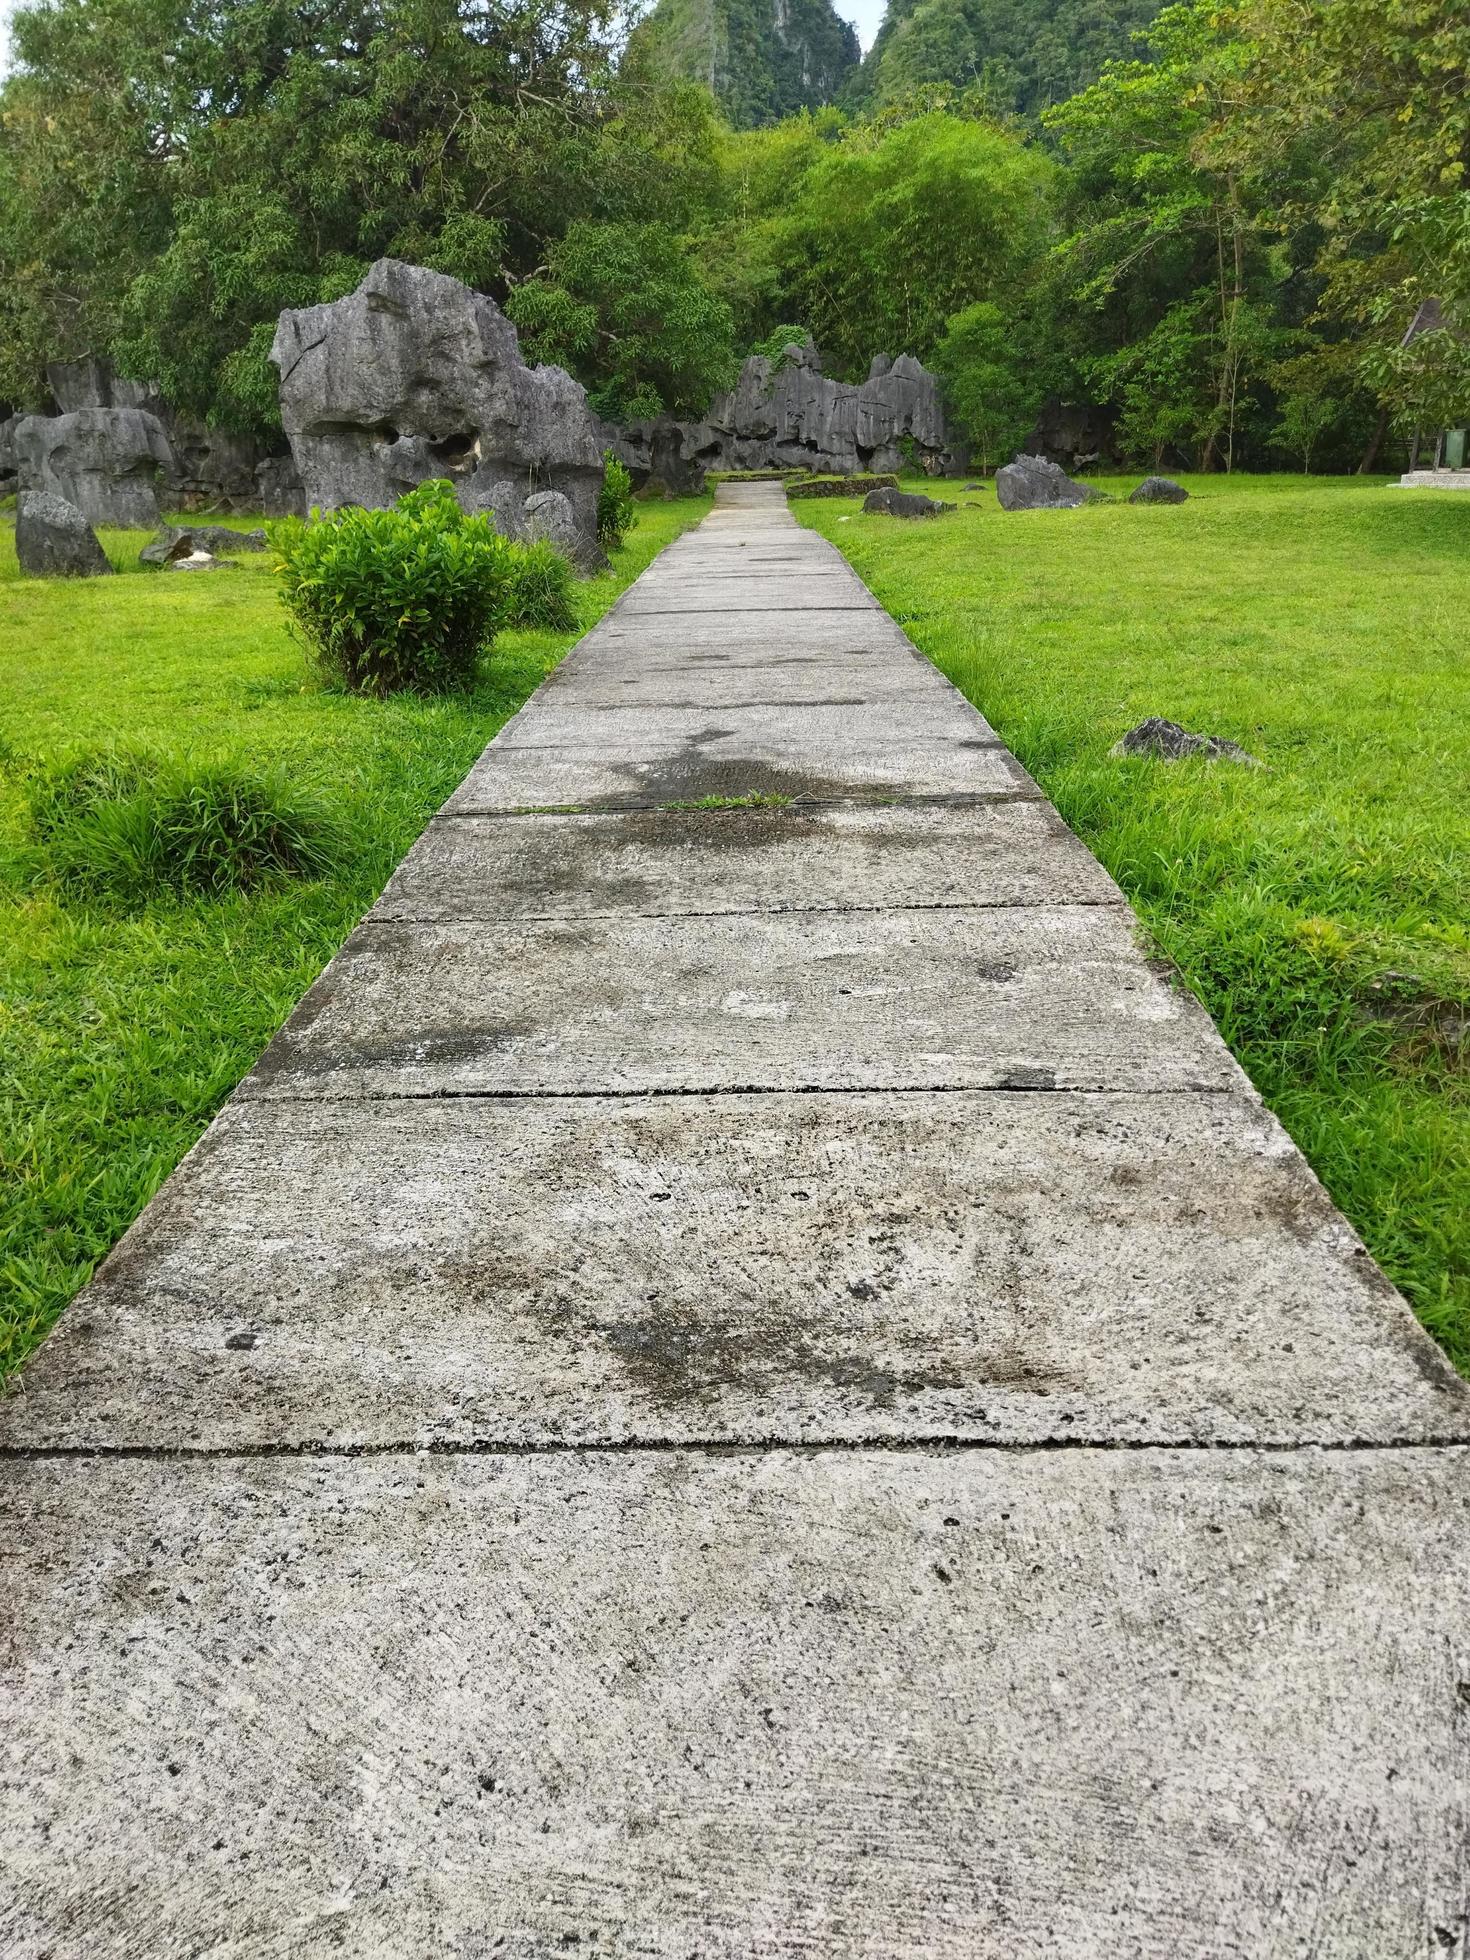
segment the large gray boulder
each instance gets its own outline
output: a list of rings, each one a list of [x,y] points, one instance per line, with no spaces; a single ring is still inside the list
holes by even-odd
[[[21,492],[18,499],[15,541],[20,570],[29,577],[90,577],[110,574],[113,569],[89,523],[74,504],[46,492]]]
[[[1002,508],[1007,511],[1049,508],[1058,509],[1078,508],[1094,500],[1094,494],[1088,488],[1073,481],[1058,465],[1038,456],[1018,455],[1013,462],[997,471],[995,481],[997,495]]]
[[[136,408],[88,408],[53,417],[25,416],[16,425],[13,438],[20,485],[24,490],[48,494],[74,505],[91,524],[149,529],[159,523],[159,489],[177,469],[165,429],[155,414]]]
[[[0,496],[9,494],[17,488],[17,462],[15,452],[14,434],[18,418],[6,417],[0,419]]]
[[[264,552],[269,542],[263,529],[242,532],[227,526],[204,524],[186,526],[164,525],[139,554],[140,564],[167,567],[181,560],[193,558],[202,553],[220,557],[242,552]]]
[[[527,536],[526,503],[540,492],[555,491],[568,501],[582,560],[595,563],[597,506],[603,473],[602,448],[583,388],[559,367],[525,365],[514,326],[491,300],[442,273],[384,258],[373,266],[355,292],[335,302],[281,314],[271,356],[279,371],[282,419],[309,506],[330,509],[349,504],[383,508],[426,479],[449,478],[466,510],[489,512],[505,535]]]
[[[911,460],[934,475],[950,471],[962,455],[947,430],[938,380],[911,356],[875,355],[864,383],[846,383],[824,376],[816,349],[808,343],[788,348],[779,360],[749,356],[733,389],[715,398],[702,420],[677,422],[667,417],[606,431],[607,443],[628,467],[639,485],[653,476],[679,491],[700,487],[704,471],[794,468],[837,475],[895,472]]]

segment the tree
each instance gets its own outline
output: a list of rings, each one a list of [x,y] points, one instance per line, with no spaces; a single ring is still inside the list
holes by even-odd
[[[1042,394],[1025,359],[1016,324],[995,302],[980,301],[960,311],[950,319],[935,351],[935,365],[943,378],[948,403],[958,425],[973,446],[977,467],[987,473],[1017,451],[1035,417]]]
[[[733,380],[733,325],[729,306],[709,290],[695,265],[667,226],[576,222],[551,250],[546,276],[516,287],[507,304],[530,358],[554,360],[577,369],[587,379],[597,411],[610,419],[639,419],[667,410],[700,414],[713,394]]]
[[[1470,415],[1470,26],[1465,7],[1406,0],[1242,0],[1233,18],[1250,53],[1231,101],[1220,108],[1210,146],[1235,167],[1267,172],[1283,158],[1310,149],[1318,166],[1303,195],[1289,183],[1275,202],[1281,226],[1314,235],[1324,314],[1364,338],[1364,370],[1400,426],[1437,426]],[[1401,337],[1422,301],[1440,301],[1445,325],[1405,347]]]
[[[693,89],[622,86],[615,78],[616,0],[560,0],[556,7],[503,8],[486,0],[261,0],[221,7],[212,0],[55,0],[21,8],[14,27],[20,71],[0,93],[0,244],[18,342],[6,347],[5,392],[37,396],[43,359],[88,353],[114,356],[135,377],[159,380],[179,407],[237,429],[261,428],[274,420],[275,382],[265,358],[279,308],[337,297],[379,256],[390,255],[448,270],[498,297],[542,271],[555,244],[575,220],[690,225],[719,193],[716,123],[707,96]]]

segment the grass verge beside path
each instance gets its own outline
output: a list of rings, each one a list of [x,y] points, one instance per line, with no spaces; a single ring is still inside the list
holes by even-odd
[[[556,664],[577,635],[521,632],[501,636],[473,691],[441,698],[370,701],[322,691],[288,635],[269,556],[242,556],[231,572],[165,575],[136,566],[148,533],[102,532],[102,542],[123,577],[88,582],[21,579],[9,530],[0,531],[0,1219],[0,1378],[17,1366],[193,1142],[490,738]],[[113,743],[198,763],[286,769],[338,817],[346,838],[331,876],[215,898],[155,897],[140,905],[94,902],[29,876],[25,776],[32,762]],[[577,588],[584,630],[668,542],[708,508],[694,500],[639,506],[637,524],[609,574]]]
[[[831,538],[919,647],[980,709],[1126,891],[1161,950],[1181,970],[1270,1104],[1390,1276],[1462,1370],[1470,1370],[1470,495],[1405,491],[1362,480],[1185,478],[1192,500],[1182,507],[1097,506],[1076,512],[1002,513],[989,485],[940,520],[904,523],[834,501],[792,505],[801,521]],[[1107,750],[1124,731],[1153,714],[1240,742],[1269,768],[1111,759]],[[1126,497],[1134,478],[1098,486]]]

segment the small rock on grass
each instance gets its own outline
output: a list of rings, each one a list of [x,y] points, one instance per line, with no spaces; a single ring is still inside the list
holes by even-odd
[[[226,526],[210,525],[173,526],[165,524],[140,553],[140,563],[167,567],[174,561],[203,553],[216,557],[237,551],[258,552],[267,549],[267,538],[263,529],[241,532]]]
[[[1127,499],[1130,504],[1181,504],[1189,499],[1189,493],[1182,485],[1170,479],[1159,476],[1150,476],[1140,483]]]
[[[15,543],[20,570],[29,577],[84,577],[108,575],[114,571],[90,524],[73,504],[48,492],[24,492],[18,498]]]
[[[1226,760],[1258,768],[1265,765],[1237,744],[1225,738],[1187,731],[1181,725],[1161,717],[1149,717],[1124,735],[1109,751],[1115,757],[1148,757],[1167,761],[1200,754],[1211,760]]]
[[[929,518],[957,508],[952,504],[935,500],[923,495],[886,487],[871,491],[864,500],[862,508],[866,513],[885,514],[903,518]]]

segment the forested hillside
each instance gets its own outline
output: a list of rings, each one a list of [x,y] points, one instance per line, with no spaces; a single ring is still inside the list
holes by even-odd
[[[535,15],[453,0],[264,0],[50,0],[15,14],[16,71],[0,91],[0,402],[44,403],[46,361],[97,355],[158,386],[181,409],[229,429],[268,431],[278,416],[268,349],[280,309],[338,297],[384,254],[452,272],[505,305],[532,357],[566,365],[610,418],[702,411],[752,348],[810,332],[833,374],[862,377],[874,353],[910,352],[936,367],[983,465],[1023,439],[1046,398],[1093,404],[1117,459],[1147,466],[1353,468],[1405,434],[1470,417],[1469,20],[1406,0],[1194,0],[1161,13],[1140,50],[1032,121],[1008,115],[990,55],[976,85],[933,81],[738,129],[704,83],[673,77],[603,0],[573,0]],[[1036,106],[1059,84],[1045,38],[1012,1],[986,13],[987,34],[1014,33],[1015,99]],[[919,0],[878,50],[865,82],[883,79],[930,8],[959,0]],[[1424,298],[1443,302],[1442,325],[1402,347],[1405,328]],[[1103,43],[1068,43],[1083,75]]]
[[[661,0],[653,14],[632,33],[632,62],[645,62],[653,72],[705,84],[735,128],[747,128],[773,123],[790,113],[833,103],[857,68],[860,47],[854,29],[834,11],[830,0]]]
[[[853,100],[887,106],[918,88],[937,83],[980,88],[995,109],[1032,117],[1097,81],[1106,62],[1136,56],[1136,36],[1159,12],[1159,0],[888,0],[885,16],[853,92]]]

